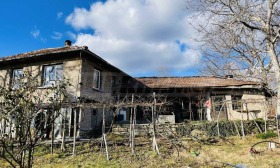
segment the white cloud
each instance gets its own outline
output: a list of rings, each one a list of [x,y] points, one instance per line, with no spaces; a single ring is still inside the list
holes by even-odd
[[[59,40],[63,37],[63,34],[59,32],[53,32],[53,35],[51,37],[52,39]]]
[[[37,29],[36,25],[33,30],[32,29],[30,33],[32,37],[39,40],[44,43],[48,40],[40,35],[40,31],[41,30]]]
[[[87,45],[92,51],[119,68],[132,75],[136,74],[155,73],[159,67],[166,67],[172,70],[183,71],[194,66],[200,58],[200,53],[195,50],[196,43],[188,38],[188,31],[192,32],[188,23],[187,18],[189,14],[185,8],[186,0],[147,0],[143,1],[137,0],[109,0],[103,3],[98,2],[91,5],[90,9],[80,8],[75,8],[73,12],[66,18],[66,23],[71,25],[78,31],[82,29],[90,29],[94,30],[94,34],[85,34],[79,33],[76,38],[75,45]]]
[[[36,26],[35,29],[30,32],[31,34],[34,38],[38,38],[40,35],[40,30],[36,29],[38,28]]]
[[[59,19],[63,16],[63,12],[58,12],[57,15],[57,19]]]

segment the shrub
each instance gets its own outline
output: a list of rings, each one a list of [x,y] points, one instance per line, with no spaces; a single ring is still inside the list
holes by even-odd
[[[191,132],[196,129],[199,130],[205,131],[210,136],[216,136],[218,135],[217,126],[217,122],[206,122],[202,121],[204,122],[192,122],[184,123],[183,125],[179,125],[176,130],[179,135],[183,136],[190,135]],[[219,122],[219,126],[220,136],[225,137],[231,136],[235,136],[237,135],[237,131],[234,125],[234,121],[222,120],[220,121]],[[256,126],[257,123],[258,125],[263,132],[264,130],[264,120],[260,119],[254,120],[256,121],[251,120],[247,121],[243,121],[245,135],[251,134],[255,134],[259,132],[258,128]],[[241,122],[240,120],[236,120],[235,122],[239,133],[241,134]]]
[[[256,135],[256,138],[263,139],[272,138],[277,136],[277,134],[276,133],[272,131],[268,131],[267,133],[261,133]]]

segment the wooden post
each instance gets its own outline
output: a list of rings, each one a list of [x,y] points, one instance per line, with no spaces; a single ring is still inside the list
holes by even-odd
[[[65,138],[66,124],[67,113],[67,109],[66,107],[62,116],[62,138],[61,147],[61,151],[65,151]]]
[[[134,137],[133,132],[134,134],[134,122],[133,117],[134,119],[133,114],[134,107],[133,109],[132,106],[133,108],[134,98],[134,94],[132,94],[132,105],[131,109],[130,114],[130,136],[129,138],[131,150],[131,155],[134,155],[134,149],[133,142],[134,144],[133,140],[134,142]]]
[[[71,126],[72,122],[71,124],[72,118],[72,111],[73,111],[72,107],[70,111],[69,114],[70,112],[69,116],[68,129],[69,127],[68,134],[70,138],[71,136]]]
[[[133,110],[133,116],[132,127],[132,131],[131,136],[132,134],[131,138],[132,136],[131,141],[131,151],[132,149],[131,154],[134,155],[135,151],[135,131],[136,117],[136,107],[134,107]]]
[[[76,136],[79,137],[80,135],[80,126],[82,119],[82,108],[79,108],[78,122],[77,125],[78,127]]]
[[[154,102],[152,106],[152,119],[153,131],[153,135],[152,146],[153,150],[156,150],[159,156],[160,154],[156,140],[156,131],[155,116],[155,107],[156,103],[155,92],[153,93],[154,101]]]
[[[193,118],[191,105],[191,99],[189,97],[189,106],[190,120],[194,119]]]
[[[106,139],[106,134],[105,130],[106,132],[105,127],[105,105],[103,105],[103,114],[102,112],[103,117],[102,130],[102,134],[103,140],[102,140],[104,143],[106,152],[106,156],[107,160],[109,160],[108,149]]]
[[[51,114],[52,115],[51,118],[51,123],[52,121],[51,126],[51,134],[52,132],[51,139],[51,154],[53,154],[54,142],[54,134],[55,136],[54,131],[54,125],[55,121],[54,116],[55,115],[54,108]]]
[[[258,129],[260,133],[263,133],[261,129],[257,123],[256,121],[256,117],[255,119],[254,117],[250,112],[252,119],[253,117],[253,120]]]
[[[249,112],[247,107],[247,103],[245,101],[246,112],[247,118],[247,122],[249,119]]]
[[[241,119],[242,117],[241,122],[241,127],[242,131],[241,129],[242,135],[242,139],[246,138],[245,137],[244,127],[243,120],[244,120],[243,117],[243,103],[241,100]]]
[[[264,125],[265,123],[264,130],[265,128],[265,133],[267,133],[267,111],[265,112],[265,116],[264,123],[265,121]],[[266,107],[268,110],[267,106]]]
[[[225,102],[224,101],[219,111],[219,113],[217,119],[217,128],[218,136],[220,137],[219,123],[219,119],[221,111],[224,106]]]
[[[132,109],[130,106],[130,115],[129,124],[130,122],[129,129],[129,147],[132,147]],[[131,102],[133,106],[133,102],[134,96],[132,93],[132,99]]]
[[[236,123],[234,118],[233,117],[231,113],[231,110],[229,110],[229,115],[230,115],[233,122],[235,128],[237,132],[238,137],[240,137],[240,134]]]
[[[278,137],[278,141],[280,144],[280,138],[279,125],[279,119],[277,113],[277,111],[275,115],[276,123],[276,128]]]
[[[73,140],[73,148],[72,155],[75,156],[76,152],[76,143],[77,129],[77,111],[78,110],[74,109],[74,125]]]
[[[192,102],[191,97],[190,93],[191,95],[189,88],[188,90],[188,94],[189,104],[189,108],[190,118],[188,119],[193,120],[193,114],[191,104]]]
[[[9,118],[9,133],[8,134],[9,140],[12,140],[13,136],[12,138],[12,127],[13,123],[11,115]]]

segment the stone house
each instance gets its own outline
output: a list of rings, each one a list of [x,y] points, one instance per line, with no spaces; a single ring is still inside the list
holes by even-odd
[[[9,88],[14,88],[19,87],[16,80],[22,77],[25,71],[31,72],[32,76],[41,84],[37,88],[41,90],[46,90],[60,80],[67,79],[71,85],[67,87],[67,92],[70,102],[76,102],[82,99],[87,102],[100,102],[119,97],[123,97],[128,94],[151,94],[153,93],[165,95],[170,103],[160,114],[159,121],[164,122],[183,122],[187,120],[215,120],[219,117],[221,119],[245,119],[264,118],[268,110],[266,98],[270,95],[257,83],[249,81],[241,81],[233,79],[229,76],[224,78],[210,77],[155,77],[133,78],[95,54],[89,50],[86,46],[80,47],[71,45],[71,41],[67,40],[64,47],[43,49],[16,55],[0,58],[0,85]],[[100,129],[102,118],[102,109],[89,107],[81,110],[78,116],[79,131],[86,132],[96,129]],[[74,114],[74,108],[66,107],[61,110],[66,112],[67,120],[67,129],[66,136],[71,137],[73,134]],[[130,108],[121,108],[115,120],[129,121]],[[55,129],[55,134],[58,139],[61,135],[61,129],[62,117],[57,117]],[[140,108],[137,115],[137,122],[148,122],[147,118],[143,117],[143,112]],[[109,122],[113,120],[113,110],[106,112],[106,118]],[[49,109],[43,109],[46,114]],[[121,115],[126,116],[121,118]]]
[[[66,41],[65,46],[57,48],[49,48],[6,57],[0,58],[0,85],[10,88],[14,88],[19,87],[17,82],[15,81],[23,76],[24,72],[28,71],[40,84],[37,89],[43,90],[47,90],[58,81],[65,79],[69,80],[70,86],[67,87],[67,91],[69,102],[77,102],[79,98],[88,101],[95,101],[100,102],[112,98],[115,93],[117,93],[120,88],[123,81],[127,80],[131,77],[120,70],[116,67],[110,64],[100,57],[88,50],[87,46],[80,47],[76,46],[72,46],[70,41]],[[100,126],[102,121],[101,114],[101,109],[97,108],[83,108],[78,116],[79,128],[83,131],[89,131]],[[66,136],[73,136],[73,112],[74,112],[72,108],[64,108],[61,110],[66,110],[67,118],[67,127]],[[61,127],[62,117],[57,117],[55,129],[55,136],[59,138],[61,135]],[[112,113],[106,113],[108,118],[112,117]],[[44,112],[48,112],[46,108]]]

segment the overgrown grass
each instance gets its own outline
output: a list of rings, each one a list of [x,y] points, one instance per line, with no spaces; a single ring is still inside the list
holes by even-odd
[[[189,138],[182,138],[181,143],[176,146],[166,139],[157,139],[161,156],[158,156],[156,152],[152,151],[151,144],[151,139],[148,137],[141,137],[137,138],[135,155],[131,156],[131,150],[127,142],[123,144],[119,142],[119,145],[111,140],[123,141],[127,141],[127,139],[120,136],[108,135],[109,153],[110,160],[107,162],[105,152],[101,153],[98,141],[92,141],[78,144],[76,157],[71,155],[72,149],[70,144],[68,144],[66,152],[60,152],[58,148],[56,149],[54,154],[50,154],[49,145],[45,145],[39,146],[36,150],[34,165],[35,168],[77,168],[81,167],[90,168],[94,167],[98,168],[109,167],[115,168],[124,167],[146,167],[150,168],[169,167],[223,167],[227,163],[234,165],[241,163],[251,167],[261,167],[267,168],[280,167],[279,153],[278,148],[272,151],[267,149],[267,145],[265,144],[257,148],[256,149],[262,152],[252,157],[249,151],[251,146],[260,141],[256,136],[249,136],[244,139],[240,139],[239,137],[234,137],[219,139],[217,139],[216,143],[208,144],[203,144]],[[0,167],[8,167],[8,165],[2,160],[0,160]],[[273,140],[277,141],[275,137]]]

